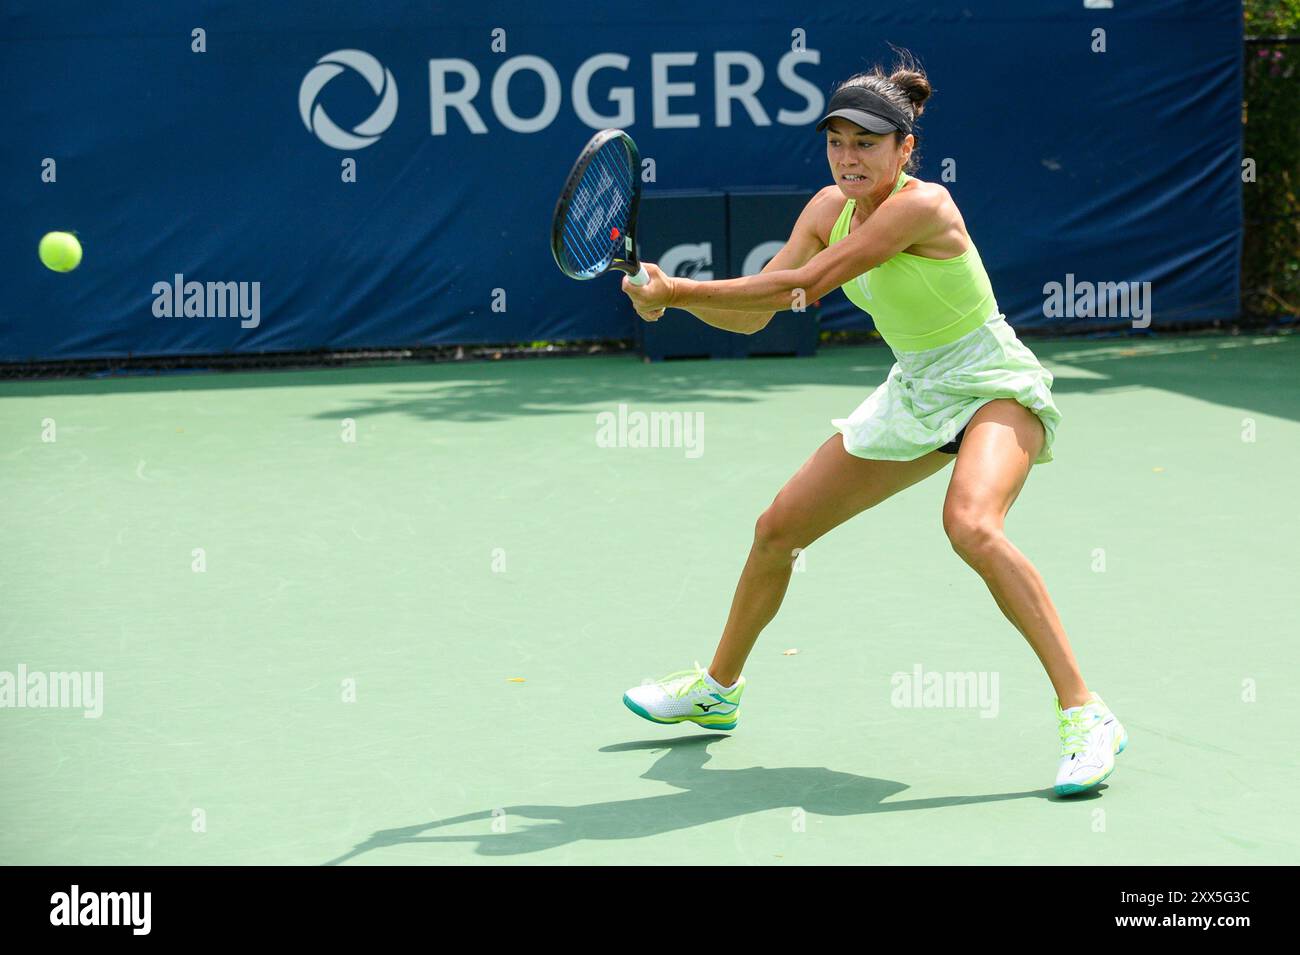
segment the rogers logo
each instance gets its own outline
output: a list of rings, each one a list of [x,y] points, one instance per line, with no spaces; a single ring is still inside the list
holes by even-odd
[[[299,93],[299,109],[304,125],[326,145],[339,150],[356,150],[374,144],[394,120],[398,104],[398,95],[393,74],[369,53],[353,49],[344,49],[325,54],[303,79]],[[331,120],[317,99],[323,88],[345,69],[353,69],[362,76],[381,99],[372,115],[349,132],[341,128]]]

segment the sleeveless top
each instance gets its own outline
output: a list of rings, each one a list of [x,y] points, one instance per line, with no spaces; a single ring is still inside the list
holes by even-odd
[[[998,310],[992,287],[973,241],[967,251],[950,259],[933,259],[900,251],[886,261],[840,286],[853,304],[870,314],[885,343],[897,351],[920,351],[948,344],[978,328]],[[830,245],[848,236],[856,200],[848,199],[832,230],[829,241]],[[912,177],[902,172],[891,196]]]

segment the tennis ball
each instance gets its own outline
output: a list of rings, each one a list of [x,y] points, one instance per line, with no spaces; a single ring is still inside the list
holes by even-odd
[[[79,241],[75,235],[65,232],[49,232],[40,240],[38,252],[41,261],[48,268],[57,272],[67,272],[77,268],[82,257],[82,249]]]

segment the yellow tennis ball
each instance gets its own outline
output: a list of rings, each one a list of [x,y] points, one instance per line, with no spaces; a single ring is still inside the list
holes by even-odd
[[[82,248],[76,236],[66,232],[49,232],[40,240],[38,252],[41,261],[48,268],[57,272],[67,272],[76,268],[82,259]]]

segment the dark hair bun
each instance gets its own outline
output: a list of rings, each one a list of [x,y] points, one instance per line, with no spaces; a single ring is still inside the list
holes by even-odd
[[[926,101],[932,93],[932,87],[924,74],[916,70],[903,68],[895,70],[888,78],[890,82],[901,89],[914,106],[916,118],[921,115]]]

